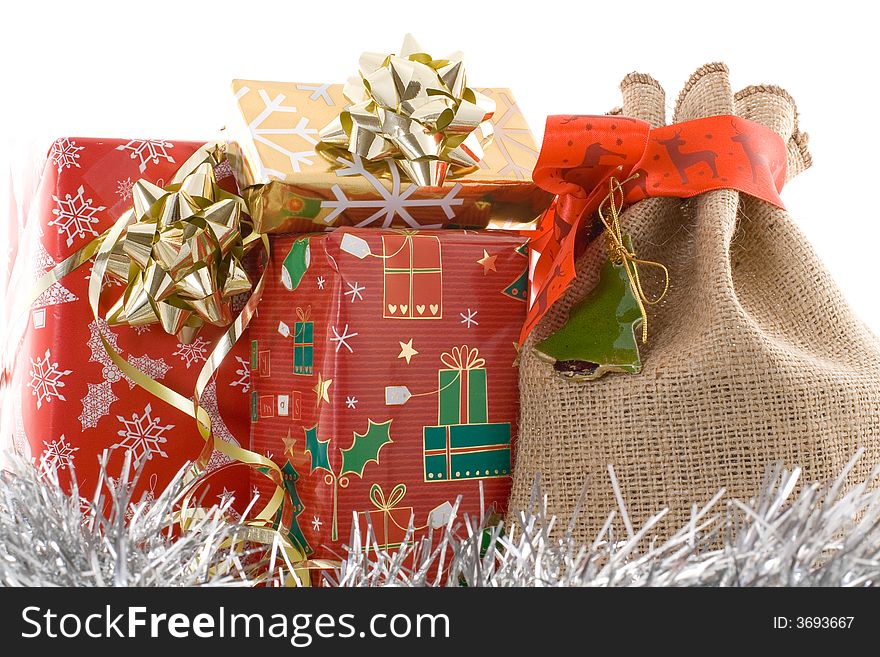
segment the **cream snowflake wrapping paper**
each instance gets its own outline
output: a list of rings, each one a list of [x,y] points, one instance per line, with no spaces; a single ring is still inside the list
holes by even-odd
[[[394,166],[385,177],[372,174],[356,155],[332,162],[316,151],[320,131],[347,105],[342,85],[234,80],[232,86],[236,102],[235,119],[230,129],[229,156],[237,181],[249,203],[256,226],[263,232],[309,232],[339,226],[433,228],[449,225],[471,227],[513,227],[533,221],[548,205],[551,198],[532,183],[531,175],[539,150],[510,90],[502,88],[478,89],[496,103],[496,111],[491,121],[494,135],[478,168],[439,187],[419,187],[402,179]]]
[[[189,396],[218,330],[207,326],[191,344],[183,344],[157,326],[111,327],[93,317],[87,296],[92,263],[87,263],[54,284],[27,308],[22,308],[36,280],[110,227],[132,204],[132,183],[142,178],[159,185],[167,183],[180,165],[202,144],[193,142],[146,139],[123,140],[84,138],[60,138],[52,146],[15,255],[10,288],[11,307],[19,318],[7,337],[7,359],[12,374],[2,396],[3,444],[12,444],[17,453],[57,465],[63,478],[74,464],[80,489],[90,492],[99,476],[98,458],[104,449],[113,448],[110,471],[118,470],[126,452],[148,461],[140,485],[147,493],[151,486],[157,495],[185,462],[197,457],[203,445],[194,420],[133,384],[113,362],[101,343],[100,332],[129,363],[155,379]],[[248,397],[251,387],[246,341],[239,342],[214,379],[201,402],[211,416],[216,438],[247,447],[249,436]],[[210,495],[227,495],[248,482],[244,469],[227,477],[218,476],[212,485],[219,488]],[[125,288],[108,277],[102,295],[102,315]],[[231,191],[236,190],[229,165],[225,163],[214,169],[219,183]],[[221,465],[226,457],[215,451],[210,465]],[[249,491],[239,496],[244,504],[250,499]]]

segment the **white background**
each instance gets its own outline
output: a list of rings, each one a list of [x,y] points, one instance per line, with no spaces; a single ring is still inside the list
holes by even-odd
[[[544,115],[558,113],[602,113],[619,104],[618,81],[633,69],[651,74],[665,85],[669,109],[691,71],[712,60],[728,63],[735,89],[753,83],[773,83],[785,87],[797,100],[803,129],[809,131],[814,167],[787,185],[782,197],[859,314],[880,334],[880,306],[877,302],[880,197],[875,179],[880,152],[877,131],[878,22],[861,10],[871,3],[740,2],[532,2],[454,2],[439,0],[332,2],[199,2],[159,0],[103,3],[41,2],[4,2],[0,54],[3,73],[0,102],[0,164],[19,179],[29,147],[43,151],[57,135],[214,139],[229,116],[229,81],[235,77],[306,82],[339,82],[355,72],[360,51],[396,51],[405,33],[411,31],[430,53],[464,50],[468,58],[470,82],[476,86],[510,86],[540,141]]]

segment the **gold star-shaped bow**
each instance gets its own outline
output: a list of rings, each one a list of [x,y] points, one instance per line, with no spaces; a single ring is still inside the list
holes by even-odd
[[[350,102],[339,116],[321,130],[320,151],[335,161],[340,154],[354,154],[369,162],[387,161],[392,166],[397,166],[409,180],[421,186],[442,186],[450,168],[467,169],[477,166],[484,156],[484,147],[492,137],[491,118],[496,110],[493,100],[466,86],[465,66],[460,52],[435,60],[423,50],[411,35],[407,35],[399,54],[364,53],[359,60],[359,76],[351,77],[342,92]]]
[[[176,335],[181,342],[190,342],[203,324],[225,326],[232,322],[231,300],[233,296],[249,291],[251,284],[241,262],[245,249],[241,231],[244,203],[240,197],[227,193],[217,185],[212,164],[204,161],[179,183],[162,188],[144,180],[138,180],[132,188],[133,222],[112,252],[108,272],[128,284],[125,292],[105,317],[110,324],[144,325],[159,322],[167,333]]]

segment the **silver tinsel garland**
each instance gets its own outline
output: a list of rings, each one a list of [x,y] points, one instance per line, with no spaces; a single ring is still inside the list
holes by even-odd
[[[858,453],[833,483],[803,485],[797,494],[801,470],[785,470],[780,464],[768,470],[761,492],[752,500],[726,499],[722,491],[705,505],[692,507],[691,520],[666,541],[654,540],[651,530],[666,511],[660,511],[637,530],[633,529],[622,498],[593,542],[585,545],[572,538],[572,523],[563,531],[556,531],[557,520],[549,515],[536,478],[531,508],[518,513],[514,527],[503,527],[492,517],[453,519],[436,540],[408,541],[393,553],[378,549],[373,536],[365,546],[355,520],[349,546],[337,570],[324,574],[325,583],[335,586],[858,586],[875,586],[880,580],[880,490],[876,486],[880,465],[867,480],[847,489],[844,484]],[[172,537],[172,512],[183,488],[183,475],[153,500],[133,501],[129,493],[139,468],[126,466],[122,476],[113,480],[104,469],[101,484],[92,499],[84,500],[77,489],[67,496],[51,470],[16,461],[12,471],[3,474],[0,486],[0,581],[6,585],[118,586],[248,584],[267,581],[245,565],[251,556],[230,547],[243,529],[228,522],[225,508],[213,508],[184,535]],[[277,584],[291,571],[277,545],[270,552],[268,568]],[[619,491],[613,469],[608,467],[615,491]]]
[[[155,497],[146,495],[136,502],[131,493],[144,464],[132,464],[128,456],[116,479],[108,475],[106,452],[101,463],[101,476],[95,492],[86,498],[73,477],[70,495],[60,486],[56,470],[46,465],[37,466],[16,457],[8,458],[8,470],[0,472],[0,583],[6,586],[181,586],[251,584],[243,560],[248,556],[231,549],[241,529],[224,518],[231,501],[193,521],[191,531],[176,536],[173,512],[185,487],[185,467],[173,480],[166,491]]]

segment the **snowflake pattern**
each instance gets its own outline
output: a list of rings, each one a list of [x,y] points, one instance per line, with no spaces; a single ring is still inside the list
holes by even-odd
[[[346,399],[346,404],[347,408],[352,409],[356,409],[358,401],[356,397],[350,396],[349,395]]]
[[[259,89],[258,94],[265,108],[250,122],[249,129],[254,141],[261,143],[276,151],[288,159],[291,170],[296,173],[301,173],[303,166],[311,166],[314,162],[314,158],[318,157],[313,148],[318,142],[317,138],[318,129],[309,127],[309,119],[301,115],[296,124],[289,127],[277,128],[264,128],[263,125],[273,114],[278,113],[295,115],[299,112],[296,107],[283,104],[286,98],[285,94],[278,94],[272,99],[264,89]],[[308,145],[308,150],[293,151],[275,142],[271,136],[291,135],[297,136]],[[266,168],[265,173],[282,178],[285,176],[282,172]],[[247,87],[243,87],[238,94],[239,99],[251,90]]]
[[[42,464],[49,469],[58,470],[66,470],[68,467],[73,468],[73,462],[75,457],[74,452],[79,451],[79,447],[74,447],[67,442],[65,435],[62,434],[57,440],[50,442],[42,441],[45,446],[41,459]]]
[[[127,362],[154,380],[163,379],[171,367],[165,363],[164,359],[154,359],[145,354],[139,357],[129,357]],[[126,377],[130,388],[134,388],[135,383]]]
[[[157,164],[162,159],[170,163],[175,163],[174,158],[168,153],[167,149],[175,147],[173,144],[164,140],[142,139],[129,140],[126,144],[115,147],[117,151],[130,151],[130,158],[138,160],[139,171],[143,173],[146,169],[149,163]]]
[[[90,337],[87,344],[91,352],[89,362],[101,363],[103,383],[97,384],[88,384],[89,389],[82,401],[83,411],[79,418],[84,429],[96,426],[101,418],[108,415],[111,404],[119,399],[112,390],[112,385],[122,379],[126,380],[130,388],[134,388],[134,382],[127,378],[111,359],[101,340],[101,334],[114,350],[119,352],[118,337],[103,320],[96,320],[89,324]],[[133,366],[155,379],[163,379],[171,368],[163,359],[153,359],[146,355],[138,357],[129,356],[127,360]]]
[[[121,371],[112,361],[101,340],[101,334],[114,350],[119,351],[117,335],[111,331],[104,320],[96,320],[89,324],[90,336],[87,345],[91,352],[89,362],[96,362],[102,364],[102,378],[109,383],[114,383],[125,377]]]
[[[200,401],[201,406],[205,409],[211,421],[212,431],[215,437],[234,446],[240,446],[239,441],[234,437],[224,421],[219,409],[217,394],[216,380],[212,380],[206,387]],[[209,459],[207,467],[209,471],[233,461],[230,457],[215,449]]]
[[[330,341],[336,343],[335,352],[339,352],[340,347],[345,347],[350,353],[354,353],[352,347],[348,344],[348,340],[359,335],[355,332],[349,333],[349,325],[346,324],[341,335],[335,326],[330,326],[334,337],[330,337]]]
[[[241,387],[241,391],[244,395],[249,392],[251,388],[251,375],[250,364],[248,360],[238,356],[234,356],[238,366],[235,373],[239,378],[230,384],[231,387]]]
[[[178,349],[173,355],[179,356],[185,363],[187,370],[195,363],[206,361],[208,343],[202,337],[198,337],[195,341],[189,344],[178,343]]]
[[[117,182],[116,189],[116,194],[120,197],[121,201],[126,201],[132,199],[132,189],[134,184],[130,176]]]
[[[147,511],[155,502],[155,489],[158,483],[158,476],[154,473],[150,479],[150,489],[143,493],[139,502],[130,504],[129,505],[126,511],[126,519],[131,520],[137,511]]]
[[[111,404],[119,399],[114,393],[110,382],[105,380],[98,384],[87,383],[88,391],[85,397],[81,399],[83,410],[79,417],[83,430],[96,427],[101,418],[109,414]]]
[[[72,373],[72,370],[60,370],[57,362],[51,362],[51,350],[47,348],[43,357],[36,360],[31,359],[31,369],[29,373],[31,377],[28,387],[32,388],[32,395],[37,397],[37,409],[41,408],[44,401],[49,403],[54,399],[66,402],[66,399],[59,389],[64,387],[65,383],[60,379]]]
[[[136,334],[140,336],[151,331],[151,325],[137,325],[132,327]]]
[[[164,432],[174,429],[174,425],[162,425],[159,417],[153,418],[151,404],[146,404],[143,415],[133,413],[130,421],[121,416],[116,417],[123,424],[123,428],[117,433],[123,439],[112,446],[116,448],[124,448],[132,452],[136,459],[152,459],[155,453],[166,459],[168,455],[161,446],[167,442]]]
[[[59,175],[63,169],[75,167],[81,168],[78,161],[80,157],[79,151],[84,150],[84,147],[76,146],[76,142],[67,138],[60,138],[53,143],[49,156],[52,162],[57,168]]]
[[[321,519],[317,516],[313,516],[312,525],[314,531],[319,531],[322,525],[322,523]]]
[[[328,83],[319,85],[297,84],[297,89],[301,91],[312,91],[313,93],[309,96],[309,100],[315,102],[313,101],[323,100],[327,106],[334,106],[334,102],[329,93],[330,84]]]
[[[482,93],[492,96],[496,101],[496,111],[492,121],[493,133],[493,144],[501,154],[506,164],[497,173],[502,176],[511,174],[521,179],[530,179],[534,164],[537,160],[539,153],[531,142],[531,132],[526,128],[514,128],[510,126],[514,119],[521,117],[521,113],[516,103],[508,94],[485,88]],[[513,149],[521,151],[530,156],[527,162],[519,161],[512,156]],[[485,169],[489,166],[482,160],[479,166]]]
[[[62,304],[78,300],[78,297],[62,285],[60,281],[56,281],[52,286],[45,290],[31,306],[35,309]],[[51,269],[57,264],[45,248],[41,242],[37,242],[36,266],[34,272],[34,280],[35,284],[39,280]]]
[[[224,486],[222,492],[217,495],[219,502],[219,506],[225,506],[232,503],[235,497],[234,492],[230,491]]]
[[[352,161],[342,157],[336,159],[341,166],[335,171],[338,177],[361,176],[370,183],[379,199],[348,198],[339,185],[333,185],[331,190],[336,200],[321,201],[321,207],[332,209],[322,221],[331,226],[341,214],[352,209],[375,209],[375,212],[357,224],[356,227],[379,225],[384,228],[390,227],[395,217],[398,217],[411,228],[439,228],[443,224],[420,224],[411,215],[409,209],[419,207],[436,207],[442,210],[448,220],[455,217],[453,206],[463,206],[463,199],[457,197],[462,185],[455,182],[443,198],[410,198],[420,188],[412,183],[402,190],[400,175],[396,166],[390,166],[392,190],[388,190],[382,182],[366,168],[358,155],[353,155]]]
[[[478,311],[472,311],[469,307],[466,313],[460,313],[460,317],[462,317],[461,323],[466,325],[466,328],[470,328],[474,325],[479,325],[479,322],[475,318]]]
[[[348,291],[344,292],[344,296],[351,295],[351,302],[354,303],[356,299],[359,300],[363,300],[362,292],[365,290],[365,286],[360,286],[358,282],[350,283],[346,282],[347,286],[350,287]]]
[[[318,289],[323,290],[326,282],[326,279],[322,276],[318,276],[317,279],[317,285]]]
[[[66,193],[63,199],[53,195],[52,197],[57,207],[51,211],[55,218],[48,222],[48,226],[56,226],[59,234],[66,234],[66,246],[71,246],[76,238],[82,238],[89,234],[98,237],[98,232],[94,229],[94,225],[98,224],[100,220],[96,213],[106,210],[105,206],[92,206],[93,198],[85,198],[84,186],[80,185],[75,196]]]
[[[13,402],[14,425],[13,440],[14,453],[26,458],[31,459],[31,452],[30,443],[25,429],[21,395],[15,395]]]

